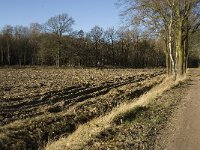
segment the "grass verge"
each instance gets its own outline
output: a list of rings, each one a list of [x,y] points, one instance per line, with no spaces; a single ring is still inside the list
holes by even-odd
[[[85,124],[80,126],[74,133],[70,135],[66,138],[61,138],[57,141],[48,144],[46,148],[47,150],[60,149],[99,149],[118,148],[122,149],[126,148],[143,149],[149,149],[154,146],[149,141],[150,137],[155,137],[157,126],[162,122],[166,121],[165,115],[167,114],[166,110],[170,107],[176,104],[171,101],[162,102],[159,99],[164,92],[169,91],[175,91],[169,89],[179,87],[180,85],[185,79],[178,80],[174,83],[171,79],[166,79],[159,85],[150,90],[149,92],[138,98],[138,100],[133,102],[121,105],[112,111],[107,115],[97,118]]]

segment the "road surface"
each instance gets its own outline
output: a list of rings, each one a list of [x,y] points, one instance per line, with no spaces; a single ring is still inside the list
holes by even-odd
[[[186,95],[184,99],[179,106],[179,107],[176,113],[169,124],[166,130],[167,130],[162,139],[163,143],[162,147],[157,148],[155,149],[176,150],[200,150],[200,69],[191,69],[189,73],[191,77],[191,81],[190,81],[188,86],[189,90],[187,95]]]

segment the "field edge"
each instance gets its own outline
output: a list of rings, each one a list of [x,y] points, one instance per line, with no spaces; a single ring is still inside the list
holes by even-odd
[[[122,116],[127,113],[132,111],[138,108],[144,108],[148,106],[151,102],[160,96],[165,92],[178,85],[186,80],[186,78],[183,78],[179,79],[174,83],[172,79],[171,78],[167,78],[160,84],[152,89],[147,93],[138,98],[138,100],[128,104],[124,104],[120,106],[115,109],[109,114],[105,116],[95,119],[85,124],[80,126],[75,132],[68,137],[66,138],[61,138],[57,141],[51,142],[48,143],[46,147],[47,150],[56,149],[82,149],[94,138],[102,132],[111,127],[114,121],[117,117]]]

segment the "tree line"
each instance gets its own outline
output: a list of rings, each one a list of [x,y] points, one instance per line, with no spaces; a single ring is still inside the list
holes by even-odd
[[[17,26],[5,25],[0,32],[0,65],[4,66],[17,65],[32,65],[41,66],[50,65],[59,67],[64,66],[103,67],[107,66],[120,67],[128,67],[137,68],[166,66],[168,74],[172,75],[176,78],[177,74],[181,76],[185,74],[187,66],[198,66],[199,60],[199,40],[197,37],[199,36],[200,16],[200,0],[132,0],[128,1],[124,0],[119,0],[121,6],[125,6],[121,16],[126,16],[126,20],[130,23],[128,28],[122,27],[118,29],[111,27],[107,29],[104,29],[97,25],[92,28],[89,32],[84,32],[83,30],[77,31],[73,31],[74,19],[65,13],[54,16],[50,18],[43,24],[33,23],[28,27],[19,25]]]
[[[51,65],[59,67],[60,66],[84,66],[89,67],[96,66],[131,67],[137,68],[146,67],[152,67],[165,66],[165,58],[162,46],[162,41],[158,39],[153,39],[138,30],[134,30],[125,28],[120,28],[116,30],[114,27],[109,28],[105,30],[97,25],[93,27],[90,32],[84,32],[83,30],[75,31],[72,29],[74,22],[73,18],[68,16],[68,14],[61,14],[50,18],[45,24],[33,23],[28,27],[19,25],[17,26],[6,25],[1,29],[0,36],[0,65],[20,65],[18,66],[27,65]]]

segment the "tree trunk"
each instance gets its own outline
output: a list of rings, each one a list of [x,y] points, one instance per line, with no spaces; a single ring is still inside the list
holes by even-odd
[[[169,35],[168,33],[169,39],[168,43],[169,42],[168,44],[169,48],[169,52],[171,63],[172,67],[171,65],[172,68],[171,68],[173,76],[174,76],[174,80],[176,80],[176,68],[175,64],[176,66],[175,60],[173,56],[173,52],[172,39],[172,31],[173,17],[173,13],[171,13],[171,17],[170,22],[168,29]]]
[[[121,44],[121,57],[122,55],[121,60],[121,64],[119,65],[124,66],[124,41],[122,39]]]
[[[10,65],[10,46],[8,40],[7,42],[7,57],[8,65]]]
[[[170,61],[170,59],[168,49],[168,41],[166,37],[165,40],[165,54],[166,62],[167,72],[168,76],[171,75]]]
[[[168,75],[172,74],[170,72],[170,61],[168,53],[166,53],[166,61],[167,73]]]
[[[112,39],[112,62],[113,68],[115,65],[115,58],[114,45],[114,41]]]
[[[96,55],[95,53],[95,60],[96,58],[95,62],[96,68],[99,64],[98,57],[98,42],[96,40],[95,45],[95,49],[96,53],[95,51]]]
[[[20,53],[19,60],[19,65],[21,68],[22,61],[21,57],[22,57]]]
[[[24,52],[23,63],[24,67],[26,64],[26,54]]]
[[[57,54],[57,67],[60,67],[60,49],[59,47]]]
[[[184,55],[185,53],[184,58],[184,73],[186,73],[188,60],[188,56],[189,52],[188,53],[189,48],[188,35],[187,36],[184,42]]]
[[[34,46],[33,51],[33,52],[31,60],[31,64],[34,65],[35,65],[35,59],[36,53],[35,55],[36,51]]]
[[[186,73],[188,60],[189,50],[189,20],[188,15],[185,22],[186,22],[186,34],[185,32],[186,36],[184,40],[184,55],[185,53],[184,58],[184,73]]]
[[[177,42],[178,59],[178,74],[181,76],[183,76],[184,72],[184,53],[182,43],[182,28],[183,22],[181,17],[178,22],[178,27],[179,25],[178,29]]]
[[[1,47],[1,64],[4,65],[4,58],[3,53],[3,49]]]

